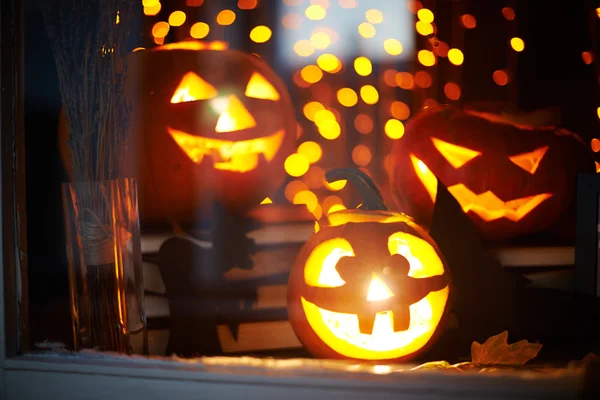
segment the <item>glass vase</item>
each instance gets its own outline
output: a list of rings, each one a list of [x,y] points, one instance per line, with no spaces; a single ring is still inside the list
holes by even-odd
[[[70,183],[63,184],[63,201],[67,242],[66,246],[69,271],[70,300],[75,350],[89,349],[130,354],[147,354],[148,344],[146,328],[138,205],[136,180],[131,177],[111,181]]]

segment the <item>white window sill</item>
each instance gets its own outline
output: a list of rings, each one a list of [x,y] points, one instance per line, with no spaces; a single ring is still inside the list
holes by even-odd
[[[584,371],[580,369],[558,370],[484,373],[438,370],[410,371],[411,366],[401,365],[392,367],[331,361],[298,359],[278,360],[247,358],[209,358],[190,360],[162,358],[121,357],[98,354],[57,354],[53,355],[28,355],[4,361],[4,382],[6,399],[165,399],[174,400],[195,397],[207,398],[282,399],[289,400],[299,398],[321,399],[384,398],[503,398],[570,398],[579,397],[583,388]]]

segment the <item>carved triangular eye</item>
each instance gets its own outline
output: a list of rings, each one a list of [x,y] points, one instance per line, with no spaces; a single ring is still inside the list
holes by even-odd
[[[519,154],[514,156],[510,156],[509,159],[513,163],[531,174],[535,174],[538,168],[541,161],[549,148],[549,146],[545,146],[535,150],[531,152]]]
[[[171,100],[172,104],[210,99],[216,97],[218,94],[217,90],[210,84],[193,72],[191,71],[184,75]]]
[[[274,101],[279,100],[280,96],[276,89],[260,74],[254,71],[247,85],[245,93],[246,96],[252,98],[270,100]]]
[[[441,140],[435,138],[431,138],[432,141],[435,147],[440,153],[453,167],[457,169],[461,167],[468,162],[482,153],[480,152],[456,145],[445,142]]]

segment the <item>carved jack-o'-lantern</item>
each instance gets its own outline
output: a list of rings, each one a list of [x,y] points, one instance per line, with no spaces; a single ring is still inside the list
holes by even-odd
[[[520,125],[502,119],[497,115],[472,111],[460,111],[451,107],[441,106],[424,110],[407,124],[405,135],[394,146],[390,175],[392,189],[401,208],[425,223],[431,220],[436,191],[436,177],[443,183],[487,239],[502,239],[529,233],[544,231],[556,223],[570,206],[574,195],[577,173],[595,168],[586,145],[573,133],[551,127],[540,128]]]
[[[368,210],[345,210],[329,214],[329,225],[321,227],[307,242],[301,251],[291,272],[288,291],[288,308],[290,320],[298,337],[307,349],[317,356],[329,358],[349,358],[367,360],[405,360],[415,356],[431,344],[438,334],[446,311],[450,289],[448,272],[436,245],[426,232],[405,215],[387,211],[383,203],[375,199],[376,206],[366,199],[363,205]],[[346,176],[361,185],[361,190],[372,190],[365,180],[357,181],[355,176]]]
[[[285,85],[270,67],[257,56],[227,49],[227,43],[187,41],[165,45],[131,54],[128,59],[128,91],[133,103],[132,141],[130,147],[130,168],[138,180],[141,220],[143,224],[163,223],[171,220],[190,222],[214,201],[219,201],[228,211],[239,212],[256,205],[281,183],[285,175],[283,165],[287,156],[293,152],[296,135],[295,112]]]

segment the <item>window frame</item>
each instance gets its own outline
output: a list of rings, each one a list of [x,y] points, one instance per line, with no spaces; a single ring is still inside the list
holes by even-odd
[[[211,397],[275,398],[301,398],[346,399],[372,397],[385,398],[439,398],[489,397],[504,398],[517,395],[534,398],[573,395],[581,390],[581,376],[570,373],[561,378],[525,379],[516,375],[502,376],[446,373],[438,371],[404,372],[382,375],[325,369],[319,365],[328,365],[328,361],[311,361],[311,367],[276,368],[268,361],[261,362],[259,366],[248,366],[234,360],[230,366],[207,366],[200,360],[183,362],[175,358],[142,358],[83,353],[46,354],[42,355],[28,354],[27,255],[25,193],[25,160],[23,106],[23,0],[3,0],[0,4],[0,124],[1,206],[0,291],[0,399],[43,398],[132,398],[157,398],[182,399],[198,394]]]

